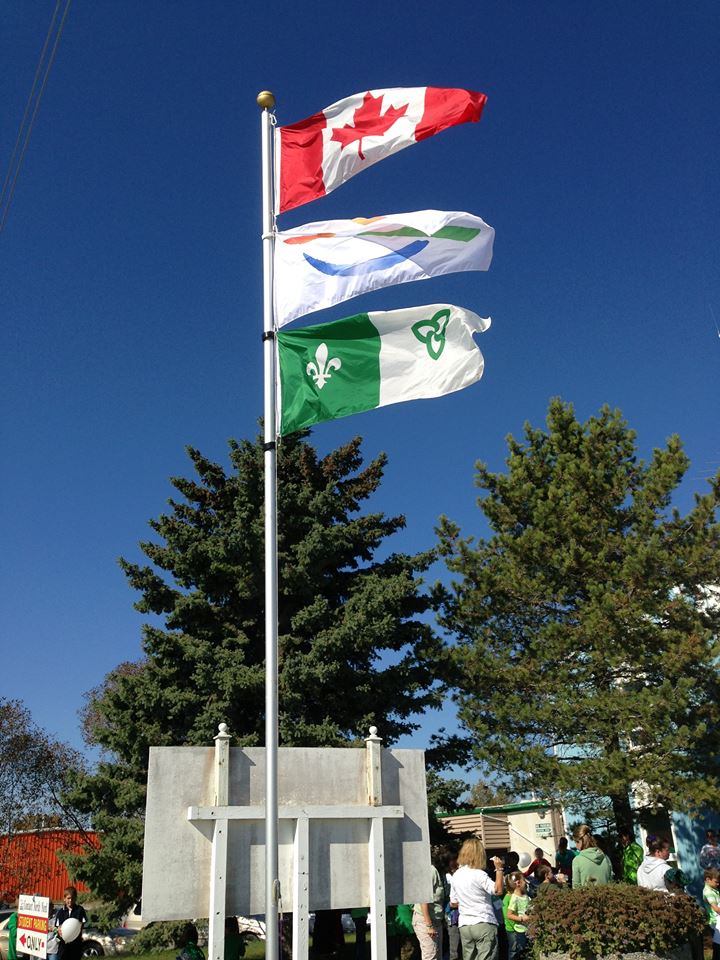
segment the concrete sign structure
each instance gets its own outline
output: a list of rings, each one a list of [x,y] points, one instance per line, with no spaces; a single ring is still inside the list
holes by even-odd
[[[279,874],[282,911],[293,913],[293,952],[295,960],[306,960],[308,947],[308,915],[311,910],[371,907],[371,950],[374,960],[385,960],[385,905],[429,901],[432,896],[428,818],[423,750],[383,750],[373,727],[365,748],[280,748],[278,757],[279,837]],[[227,727],[222,723],[214,747],[163,747],[150,749],[143,880],[143,917],[145,921],[210,916],[209,960],[223,960],[225,915],[261,915],[265,908],[264,816],[265,748],[230,748]]]
[[[18,954],[22,953],[27,954],[45,959],[48,934],[48,921],[50,906],[50,898],[20,894],[18,900],[17,937],[16,941]]]

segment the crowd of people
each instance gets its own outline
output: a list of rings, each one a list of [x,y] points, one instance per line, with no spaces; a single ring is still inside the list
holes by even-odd
[[[683,892],[687,882],[684,873],[670,863],[671,849],[669,840],[649,835],[645,852],[630,831],[621,831],[622,861],[620,875],[616,878],[610,858],[588,825],[581,825],[574,832],[575,849],[570,849],[567,838],[560,838],[553,866],[540,848],[535,849],[532,861],[525,853],[525,864],[514,851],[488,861],[482,842],[476,838],[465,840],[456,856],[446,850],[437,851],[433,868],[433,903],[414,905],[413,926],[422,960],[518,960],[529,950],[528,926],[536,899],[552,889],[577,887],[621,881],[674,896]],[[708,831],[706,843],[700,852],[699,862],[704,874],[703,902],[713,940],[713,960],[720,960],[720,847],[713,831]]]
[[[622,859],[619,875],[616,879],[610,858],[588,825],[580,825],[574,832],[575,849],[570,849],[567,838],[561,837],[552,865],[540,847],[535,849],[533,858],[512,852],[488,859],[482,841],[476,837],[465,840],[457,854],[448,848],[436,849],[432,869],[432,901],[404,907],[387,907],[388,960],[408,960],[419,953],[421,960],[520,960],[529,948],[528,927],[536,900],[553,889],[605,884],[617,880],[674,896],[684,891],[687,882],[683,872],[671,864],[671,844],[665,837],[648,836],[645,852],[630,830],[620,831]],[[81,960],[83,951],[82,930],[88,920],[84,909],[77,902],[76,888],[66,887],[62,906],[50,916],[47,960]],[[712,935],[713,960],[720,960],[720,848],[715,832],[709,829],[698,859],[704,876],[703,903]],[[235,917],[227,917],[225,932],[225,960],[240,960],[244,953],[244,944]],[[182,933],[179,960],[204,960],[195,926],[188,923]],[[367,909],[353,911],[356,930],[356,959],[364,960]],[[80,932],[71,939],[63,938],[64,923],[74,919]],[[8,960],[15,960],[15,935],[11,917]],[[314,935],[323,939],[319,914]]]

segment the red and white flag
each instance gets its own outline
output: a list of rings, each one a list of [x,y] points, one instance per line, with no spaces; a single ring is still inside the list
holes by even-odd
[[[456,88],[419,87],[380,89],[359,93],[340,101],[296,124],[279,128],[276,132],[276,212],[281,213],[327,194],[355,175],[383,158],[454,125],[479,120],[487,98],[482,93]]]

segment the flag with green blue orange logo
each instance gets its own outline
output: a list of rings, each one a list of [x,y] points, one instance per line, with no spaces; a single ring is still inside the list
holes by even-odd
[[[277,233],[274,257],[274,310],[276,326],[281,327],[294,319],[365,293],[393,285],[462,271],[487,270],[491,263],[495,231],[480,218],[469,213],[427,210],[375,217],[315,222]]]
[[[485,362],[472,334],[488,330],[491,321],[459,307],[443,303],[384,312],[365,313],[335,321],[277,334],[279,374],[278,407],[278,434],[285,435],[313,424],[408,400],[436,397],[462,389],[479,380],[483,372]]]

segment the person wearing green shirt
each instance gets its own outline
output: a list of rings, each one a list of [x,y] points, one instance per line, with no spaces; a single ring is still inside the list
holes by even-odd
[[[712,960],[720,960],[720,915],[720,871],[716,868],[709,868],[704,870],[704,877],[705,885],[703,891],[703,897],[704,905],[707,911],[708,923],[713,933],[712,944]]]
[[[245,941],[240,932],[237,917],[232,915],[226,917],[224,926],[225,930],[224,937],[224,956],[223,960],[239,960],[245,955]]]
[[[593,884],[603,884],[610,883],[613,879],[612,865],[609,858],[598,846],[589,826],[582,823],[576,830],[574,839],[579,852],[572,862],[572,888]]]
[[[632,884],[637,884],[637,871],[644,858],[644,854],[641,846],[636,842],[635,837],[632,831],[628,829],[622,829],[619,834],[621,843],[623,848],[622,860],[623,868],[622,878],[624,882]]]
[[[198,936],[198,931],[196,926],[191,923],[186,923],[177,942],[182,949],[181,952],[176,958],[176,960],[205,960],[204,952],[197,946]]]
[[[17,937],[17,923],[18,919],[17,912],[13,912],[9,918],[7,927],[9,935],[8,946],[8,960],[18,960],[17,955],[17,945],[16,941]]]

